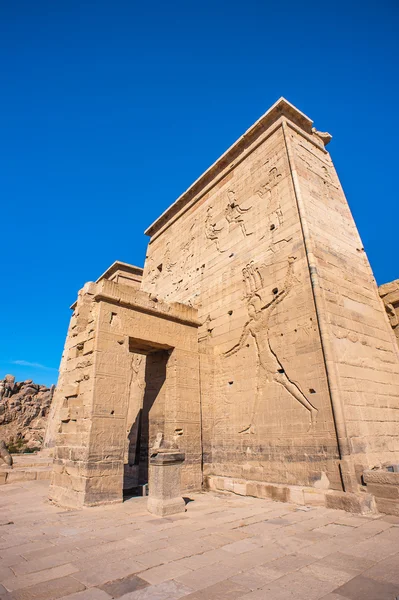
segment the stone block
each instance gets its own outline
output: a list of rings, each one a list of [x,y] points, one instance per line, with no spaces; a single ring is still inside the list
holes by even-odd
[[[68,384],[70,385],[65,385],[62,390],[63,395],[65,398],[77,396],[79,393],[79,385],[77,384]]]
[[[399,473],[391,472],[384,470],[365,470],[363,474],[363,478],[366,484],[380,484],[395,485],[399,486]]]
[[[399,501],[386,498],[376,497],[375,500],[378,511],[382,513],[390,515],[399,516]]]
[[[347,492],[330,491],[326,493],[325,500],[325,506],[328,508],[343,510],[354,513],[367,515],[368,514],[376,514],[376,508],[374,499],[371,494],[361,493],[356,494]]]
[[[7,483],[14,483],[19,482],[36,480],[37,476],[36,470],[34,468],[30,469],[19,470],[15,469],[9,471],[7,477]]]
[[[185,503],[181,495],[181,487],[180,482],[181,470],[181,466],[184,460],[184,455],[177,449],[162,448],[158,447],[151,450],[149,473],[149,494],[147,506],[148,510],[156,515],[163,516],[171,515],[185,511]]]
[[[316,506],[324,506],[326,501],[326,495],[324,491],[314,489],[306,488],[304,491],[304,501],[305,505]]]
[[[399,486],[394,485],[374,484],[368,484],[367,489],[368,493],[372,494],[377,497],[386,498],[399,501]]]
[[[13,600],[53,600],[71,595],[72,594],[84,590],[84,586],[74,578],[70,577],[63,577],[61,578],[42,582],[32,586],[14,591],[12,595]]]
[[[303,505],[305,504],[304,493],[303,489],[294,487],[290,487],[289,490],[289,499],[288,501],[295,504]]]
[[[95,342],[94,338],[91,339],[84,342],[83,353],[84,356],[93,352],[95,347]]]
[[[233,492],[238,495],[245,496],[247,495],[247,484],[246,482],[234,481],[233,486]]]

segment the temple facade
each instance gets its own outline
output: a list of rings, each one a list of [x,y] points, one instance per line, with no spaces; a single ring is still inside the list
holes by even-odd
[[[50,498],[63,506],[77,507],[122,501],[122,492],[148,482],[148,451],[159,432],[186,453],[182,473],[182,490],[213,489],[308,504],[318,504],[362,512],[375,509],[375,496],[366,485],[364,474],[373,469],[383,470],[399,463],[399,350],[393,327],[397,327],[398,287],[379,291],[327,147],[331,135],[316,130],[308,117],[282,98],[273,106],[146,230],[149,240],[144,270],[117,261],[96,282],[86,283],[74,305],[45,443],[55,453]]]

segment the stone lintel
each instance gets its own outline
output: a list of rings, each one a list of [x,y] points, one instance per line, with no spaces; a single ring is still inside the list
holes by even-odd
[[[265,113],[212,165],[153,223],[149,226],[145,232],[146,235],[152,236],[156,233],[179,211],[217,175],[230,163],[236,158],[265,131],[273,125],[279,118],[284,117],[296,125],[307,134],[312,136],[315,133],[321,135],[319,132],[312,131],[313,121],[284,98],[282,97]],[[320,138],[319,142],[324,144],[328,143],[327,139],[321,140]],[[326,136],[330,134],[321,134],[322,136]]]
[[[197,310],[189,306],[179,303],[167,303],[152,297],[148,293],[135,289],[130,286],[116,283],[105,279],[103,279],[96,284],[96,289],[93,297],[95,301],[104,301],[121,306],[127,307],[137,311],[153,315],[157,317],[181,323],[189,326],[198,327],[200,323],[197,318]]]

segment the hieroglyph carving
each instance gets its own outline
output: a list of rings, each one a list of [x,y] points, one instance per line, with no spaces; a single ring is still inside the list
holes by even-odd
[[[276,354],[271,346],[269,336],[269,320],[277,305],[284,300],[291,290],[293,278],[293,264],[296,257],[290,257],[283,290],[273,289],[273,298],[264,305],[260,293],[263,286],[263,280],[258,268],[251,262],[243,269],[243,273],[246,290],[247,304],[249,319],[244,326],[239,342],[224,354],[225,358],[231,356],[244,347],[249,335],[254,338],[257,354],[257,388],[254,401],[250,413],[250,423],[241,429],[239,433],[254,433],[254,424],[259,405],[263,395],[266,391],[269,383],[276,383],[284,387],[294,399],[298,401],[310,413],[310,424],[315,425],[318,410],[306,397],[298,385],[290,379]]]
[[[229,230],[232,225],[236,224],[240,226],[242,232],[244,237],[251,235],[254,232],[247,232],[244,220],[243,215],[249,211],[253,207],[244,208],[239,205],[235,198],[235,192],[229,189],[228,193],[228,197],[229,201],[225,210],[225,217],[229,225]]]

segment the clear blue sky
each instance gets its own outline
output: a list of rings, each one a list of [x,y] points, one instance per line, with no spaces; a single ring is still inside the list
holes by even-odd
[[[282,94],[315,121],[316,127],[334,135],[329,147],[379,284],[399,277],[398,248],[398,108],[399,100],[398,54],[399,6],[397,0],[328,2],[208,1],[138,2],[134,0],[14,0],[0,3],[1,94],[0,99],[0,187],[1,199],[0,378],[8,372],[43,383],[54,383],[70,316],[69,307],[85,281],[94,280],[116,259],[143,266],[147,240],[142,231]]]

